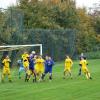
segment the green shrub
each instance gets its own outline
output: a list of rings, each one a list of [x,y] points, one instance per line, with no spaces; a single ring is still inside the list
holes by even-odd
[[[100,59],[100,51],[95,51],[93,52],[89,52],[85,53],[86,57],[89,59]]]

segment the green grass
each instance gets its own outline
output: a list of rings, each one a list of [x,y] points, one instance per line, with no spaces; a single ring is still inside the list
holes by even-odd
[[[32,83],[32,80],[29,81],[29,83],[25,83],[24,80],[24,76],[22,80],[19,80],[17,76],[17,73],[18,69],[12,69],[13,83],[11,83],[7,82],[7,78],[4,84],[2,83],[0,83],[0,100],[100,100],[100,59],[95,59],[97,60],[89,60],[89,64],[88,68],[90,71],[93,78],[93,80],[86,80],[85,76],[83,75],[79,77],[78,75],[77,77],[79,67],[78,65],[78,61],[75,61],[73,67],[72,71],[73,73],[73,79],[68,78],[64,80],[63,78],[62,80],[63,74],[63,63],[58,63],[54,66],[53,73],[53,78],[52,82],[49,82],[47,76],[45,82],[37,83]]]

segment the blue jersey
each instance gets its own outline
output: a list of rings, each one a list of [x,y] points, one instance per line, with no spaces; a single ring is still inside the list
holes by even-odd
[[[52,73],[52,66],[54,65],[54,61],[52,60],[46,60],[45,63],[45,73],[49,73],[47,72]]]
[[[34,70],[34,58],[33,60],[34,56],[34,55],[31,54],[29,58],[29,69]]]
[[[23,67],[23,63],[22,60],[18,60],[17,62],[20,67]]]
[[[54,61],[52,60],[46,60],[45,62],[45,66],[46,68],[51,67],[54,65]]]

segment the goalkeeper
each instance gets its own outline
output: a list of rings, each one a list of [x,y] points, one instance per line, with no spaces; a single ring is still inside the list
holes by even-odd
[[[18,75],[20,80],[21,78],[21,73],[26,70],[24,69],[22,60],[18,60],[17,62],[19,67]]]

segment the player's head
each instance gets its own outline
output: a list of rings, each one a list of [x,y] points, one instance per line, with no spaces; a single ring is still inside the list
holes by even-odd
[[[47,56],[46,54],[45,59],[48,60],[49,58],[48,54]]]
[[[17,63],[22,63],[22,60],[18,60]]]
[[[36,54],[36,52],[34,51],[30,52],[33,54]]]
[[[27,54],[29,52],[25,51],[24,50],[24,54]]]
[[[52,59],[49,55],[49,60],[51,60]]]
[[[36,55],[35,54],[34,59],[37,59],[38,55]]]
[[[6,59],[9,59],[9,56],[7,54]]]
[[[68,60],[70,58],[67,54],[66,57]]]
[[[39,57],[40,56],[36,55],[34,56],[34,60],[37,59],[39,59]]]
[[[42,55],[38,55],[38,56],[41,60],[42,56]]]
[[[81,57],[81,60],[84,60],[84,57]]]

